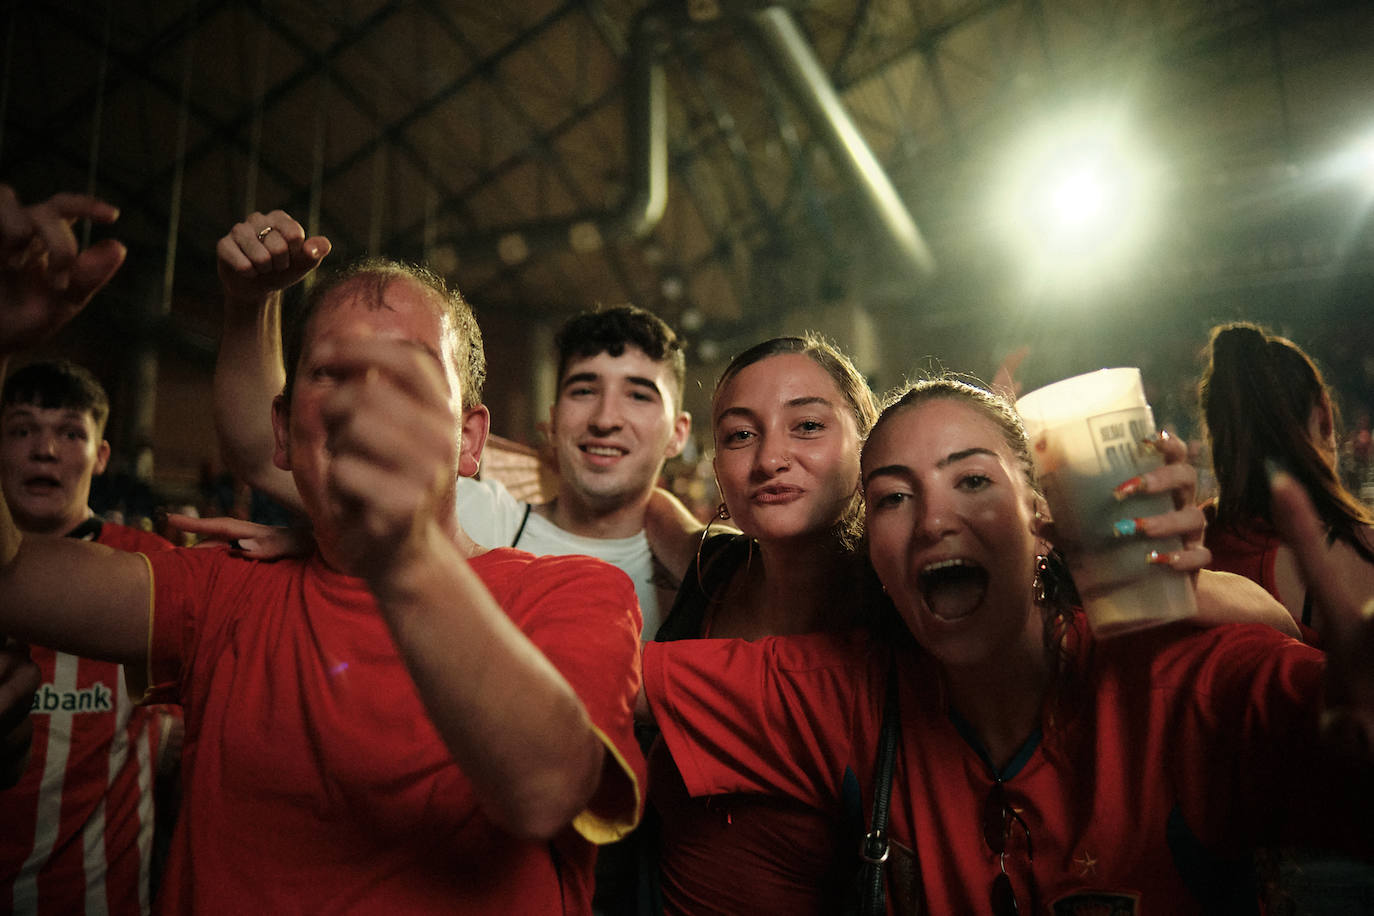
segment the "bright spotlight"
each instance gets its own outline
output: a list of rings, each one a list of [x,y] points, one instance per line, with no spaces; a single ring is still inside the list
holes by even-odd
[[[1143,151],[1118,124],[1119,118],[1096,112],[1050,120],[1012,150],[1003,184],[994,202],[994,217],[1035,274],[1043,279],[1073,282],[1100,279],[1138,252],[1151,222],[1155,201],[1155,173]]]
[[[1067,228],[1072,229],[1093,224],[1102,215],[1105,190],[1099,176],[1093,170],[1067,176],[1052,191],[1052,199],[1061,224]]]
[[[1374,199],[1374,130],[1370,130],[1341,146],[1317,164],[1313,173],[1320,186],[1351,189],[1362,193],[1366,204]]]
[[[1370,193],[1374,193],[1374,133],[1370,133],[1356,144],[1354,168],[1364,188]]]
[[[1048,168],[1044,173],[1043,184],[1037,188],[1039,200],[1031,203],[1026,214],[1046,244],[1067,254],[1085,246],[1091,247],[1111,229],[1111,214],[1108,205],[1123,179],[1122,175],[1113,173],[1106,163],[1090,157],[1077,157]]]

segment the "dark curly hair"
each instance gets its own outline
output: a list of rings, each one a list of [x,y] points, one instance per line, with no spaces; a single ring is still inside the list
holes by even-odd
[[[613,357],[620,357],[628,346],[638,347],[652,360],[668,365],[674,388],[671,394],[675,405],[680,409],[685,378],[685,357],[682,340],[667,323],[651,312],[633,305],[625,304],[581,313],[570,318],[555,335],[555,345],[559,356],[558,377],[560,386],[570,362],[595,356],[603,352]]]

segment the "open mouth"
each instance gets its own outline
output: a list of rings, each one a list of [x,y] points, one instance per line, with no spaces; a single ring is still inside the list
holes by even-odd
[[[929,564],[919,574],[919,587],[926,605],[934,616],[946,620],[956,620],[971,615],[985,597],[988,585],[988,574],[983,568],[965,559],[955,558]]]
[[[44,475],[37,475],[25,479],[22,484],[26,490],[36,493],[47,493],[61,489],[61,481],[56,477]]]

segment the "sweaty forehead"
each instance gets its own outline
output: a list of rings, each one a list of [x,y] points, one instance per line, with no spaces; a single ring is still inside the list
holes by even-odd
[[[440,356],[452,355],[452,322],[438,294],[404,277],[396,277],[381,283],[375,278],[363,278],[343,285],[330,293],[311,318],[303,342],[308,347],[327,337],[378,336],[410,340]]]

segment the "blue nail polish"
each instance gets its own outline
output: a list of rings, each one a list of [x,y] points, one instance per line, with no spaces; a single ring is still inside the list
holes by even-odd
[[[1113,524],[1115,536],[1120,537],[1130,537],[1136,534],[1138,527],[1137,523],[1135,519],[1128,518],[1117,521]]]

